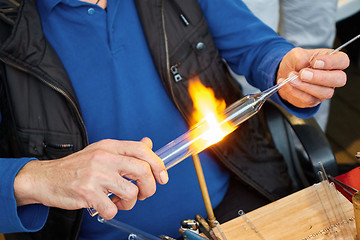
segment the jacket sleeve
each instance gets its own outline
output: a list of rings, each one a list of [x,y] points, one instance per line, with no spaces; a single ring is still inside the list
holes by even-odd
[[[40,230],[42,228],[46,221],[48,213],[48,207],[40,204],[33,204],[20,207],[17,207],[16,201],[14,195],[14,191],[13,186],[15,177],[19,170],[28,162],[35,159],[27,158],[12,159],[4,158],[0,158],[0,174],[1,178],[0,197],[0,233],[23,232],[31,232]]]
[[[276,75],[278,67],[282,59],[290,50],[295,46],[281,37],[269,27],[258,19],[247,7],[241,0],[198,0],[203,11],[215,43],[223,58],[234,72],[245,76],[248,82],[262,91],[273,86],[276,79]],[[283,106],[290,112],[298,117],[305,118],[309,117],[316,113],[319,107],[309,108],[298,108],[292,105],[286,103],[280,99],[279,95],[275,94],[272,99]]]

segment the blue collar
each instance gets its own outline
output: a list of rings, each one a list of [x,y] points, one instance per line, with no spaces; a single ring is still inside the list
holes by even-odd
[[[46,20],[52,11],[58,4],[63,3],[72,6],[78,6],[92,4],[78,0],[37,0],[37,7],[40,15],[44,22]]]
[[[54,7],[62,1],[63,0],[36,0],[37,4],[38,10],[43,19],[46,19],[51,12]]]

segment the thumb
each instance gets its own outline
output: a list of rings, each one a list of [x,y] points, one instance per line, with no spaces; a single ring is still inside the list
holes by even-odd
[[[140,141],[143,143],[151,149],[152,149],[153,145],[152,140],[150,138],[146,137],[145,137]]]

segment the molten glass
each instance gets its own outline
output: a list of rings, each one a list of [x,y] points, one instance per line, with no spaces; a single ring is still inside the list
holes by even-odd
[[[168,144],[155,152],[163,161],[167,169],[173,166],[187,157],[193,154],[197,154],[211,145],[221,140],[221,139],[236,128],[230,123],[224,122],[226,116],[222,113],[225,109],[226,105],[224,100],[219,100],[215,98],[215,94],[211,88],[206,88],[201,82],[197,76],[189,80],[189,93],[193,102],[194,110],[192,118],[196,125],[194,126],[187,132]]]
[[[278,91],[279,87],[275,87],[275,86],[261,93],[248,95],[237,101],[224,110],[222,116],[224,116],[222,121],[217,121],[214,115],[208,115],[200,122],[187,132],[166,145],[155,152],[163,161],[167,169],[173,166],[189,156],[198,153],[202,151],[211,145],[216,143],[223,139],[227,135],[233,131],[242,123],[258,112],[268,98]]]

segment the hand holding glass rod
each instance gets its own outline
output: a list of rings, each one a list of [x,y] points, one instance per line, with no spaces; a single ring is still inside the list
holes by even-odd
[[[222,138],[236,129],[238,125],[250,118],[258,112],[265,102],[269,98],[287,83],[296,79],[298,75],[289,77],[272,87],[260,93],[247,95],[234,103],[225,109],[224,114],[225,118],[217,124],[217,128],[223,131],[222,135],[216,139],[209,140],[208,136],[214,135],[213,130],[205,120],[200,122],[197,124],[187,132],[175,139],[155,152],[164,162],[166,169],[170,168],[179,162],[191,155],[199,153],[211,145],[221,140]],[[339,51],[346,46],[360,38],[360,34],[328,54],[331,55]],[[97,215],[97,211],[95,209],[87,208],[91,216]]]
[[[274,93],[276,92],[281,88],[287,83],[296,79],[297,77],[298,79],[298,75],[294,75],[292,76],[287,78],[281,82],[272,87],[268,89],[261,93],[267,92],[271,92],[274,90],[276,91],[272,93]],[[340,46],[329,53],[328,55],[331,55],[341,50],[342,49],[355,41],[360,38],[360,34],[356,36]],[[306,66],[309,67],[310,65]],[[272,95],[271,93],[270,97]],[[260,92],[259,94],[261,94]]]

